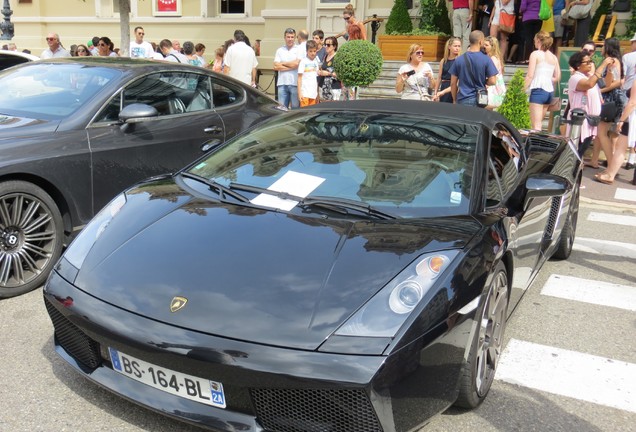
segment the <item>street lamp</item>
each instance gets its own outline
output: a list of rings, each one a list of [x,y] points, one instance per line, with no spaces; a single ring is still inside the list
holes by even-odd
[[[4,21],[0,23],[0,29],[2,33],[0,36],[0,40],[11,40],[14,35],[14,26],[12,22],[11,24],[10,18],[13,12],[10,8],[9,0],[4,0],[2,11],[1,11],[4,16]]]

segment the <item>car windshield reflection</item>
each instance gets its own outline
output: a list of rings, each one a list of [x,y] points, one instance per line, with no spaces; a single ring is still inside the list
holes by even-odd
[[[44,63],[31,65],[15,70],[8,71],[0,75],[0,86],[3,90],[0,94],[0,113],[33,118],[40,118],[50,120],[62,119],[72,114],[113,79],[121,75],[119,71],[102,67],[87,66],[79,64],[53,65]]]
[[[394,114],[346,113],[330,113],[306,111],[294,113],[269,123],[221,148],[191,169],[191,173],[231,188],[235,184],[249,185],[285,193],[297,199],[283,199],[273,194],[255,192],[249,197],[253,204],[288,211],[301,207],[297,198],[312,197],[329,197],[358,202],[403,218],[410,218],[468,214],[476,144],[479,134],[479,126],[471,124],[459,124],[437,119],[426,119]]]

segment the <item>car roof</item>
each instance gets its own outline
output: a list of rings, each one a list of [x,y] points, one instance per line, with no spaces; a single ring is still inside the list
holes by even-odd
[[[377,99],[363,99],[353,101],[333,102],[314,105],[305,109],[310,109],[323,111],[359,111],[380,112],[400,114],[411,114],[465,123],[480,124],[492,129],[497,123],[503,123],[516,132],[516,128],[508,122],[508,120],[499,113],[481,108],[446,103],[396,99],[381,100],[381,104]]]
[[[127,57],[112,57],[90,56],[88,57],[72,57],[44,59],[38,61],[40,64],[45,62],[51,64],[83,64],[91,66],[97,66],[110,68],[119,70],[123,72],[127,72],[134,71],[135,74],[164,69],[166,70],[183,69],[200,72],[208,70],[187,64],[160,60],[140,59],[134,59]]]

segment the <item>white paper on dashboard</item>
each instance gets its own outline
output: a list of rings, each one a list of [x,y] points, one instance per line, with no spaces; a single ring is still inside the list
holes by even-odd
[[[292,171],[288,171],[281,178],[271,185],[268,189],[273,191],[286,193],[303,198],[307,196],[319,186],[325,179],[315,176]],[[270,207],[288,211],[294,208],[298,203],[298,201],[279,198],[273,195],[263,193],[253,198],[250,202],[256,205]]]

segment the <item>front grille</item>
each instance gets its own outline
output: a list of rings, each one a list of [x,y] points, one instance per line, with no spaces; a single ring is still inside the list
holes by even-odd
[[[554,140],[537,136],[532,136],[530,139],[530,150],[540,152],[552,152],[556,150],[559,146],[559,142]]]
[[[61,346],[73,357],[84,365],[92,369],[97,368],[101,363],[100,351],[99,344],[86,335],[66,318],[45,298],[46,307],[54,326],[56,339]]]
[[[288,432],[382,432],[382,428],[367,396],[363,390],[336,389],[252,389],[251,393],[255,406],[257,415],[263,427],[269,431]]]

